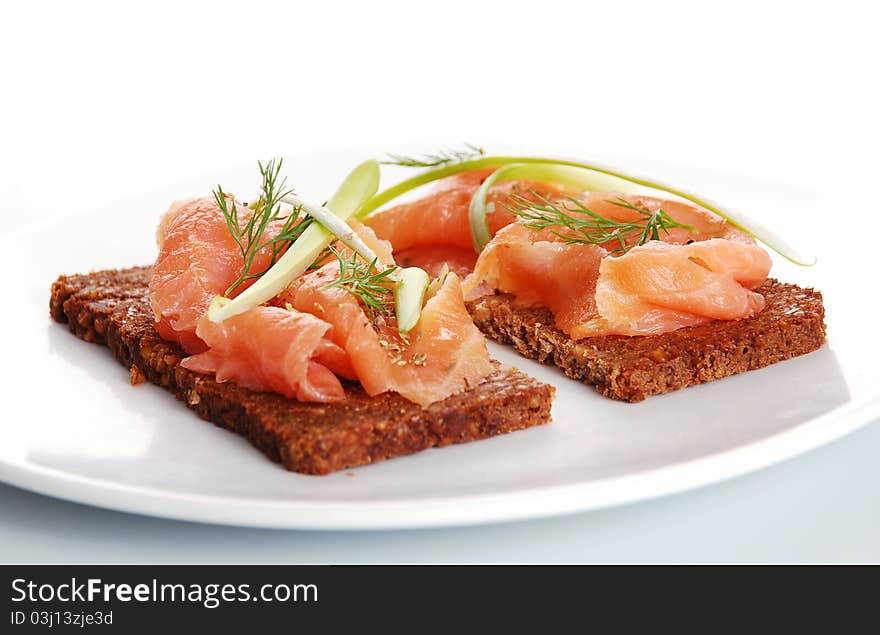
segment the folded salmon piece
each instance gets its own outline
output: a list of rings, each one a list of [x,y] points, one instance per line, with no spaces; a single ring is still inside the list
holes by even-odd
[[[241,250],[230,232],[225,219],[212,196],[187,201],[174,203],[162,217],[156,233],[159,254],[153,267],[149,282],[150,302],[156,321],[157,331],[167,340],[180,343],[188,353],[197,353],[206,350],[205,344],[196,334],[197,325],[214,295],[223,293],[238,279],[245,265]],[[264,249],[256,254],[249,270],[253,273],[263,271],[271,262],[271,250]],[[252,212],[245,205],[237,205],[239,222],[244,225]],[[267,227],[264,239],[278,232],[278,223]],[[253,280],[244,282],[236,291],[241,293]]]
[[[202,198],[173,206],[163,218],[156,236],[161,249],[150,278],[150,300],[158,332],[166,339],[179,343],[192,355],[181,363],[188,370],[215,375],[217,382],[232,382],[253,390],[274,392],[304,401],[331,402],[346,399],[339,377],[359,381],[371,396],[392,390],[423,407],[478,384],[493,371],[486,344],[465,308],[459,279],[451,273],[426,304],[416,328],[402,338],[392,315],[368,316],[359,300],[345,289],[329,286],[339,279],[339,263],[333,258],[318,269],[301,276],[267,306],[258,306],[216,324],[205,316],[209,303],[238,279],[244,267],[241,248],[231,236],[226,219],[213,198]],[[394,262],[389,242],[379,239],[371,229],[352,219],[351,226],[386,264]],[[255,257],[251,271],[263,271],[272,260],[266,248]],[[239,210],[240,223],[245,223],[251,211],[242,206]],[[278,231],[269,225],[262,242]]]
[[[661,209],[682,226],[659,232],[659,238],[638,246],[638,231],[625,237],[625,254],[618,239],[599,244],[577,242],[577,234],[557,226],[535,229],[521,219],[501,229],[478,257],[473,273],[465,282],[466,297],[470,300],[495,291],[512,294],[521,306],[550,308],[557,327],[574,339],[600,335],[644,335],[664,333],[718,319],[733,320],[749,317],[764,308],[763,296],[753,291],[766,280],[772,263],[768,254],[749,236],[708,211],[679,202],[610,193],[591,193],[578,198],[580,204],[604,218],[620,222],[636,220],[641,210],[653,213]],[[565,209],[574,218],[587,216],[572,206]]]
[[[435,277],[444,266],[463,277],[472,271],[476,260],[469,224],[469,207],[472,196],[484,181],[496,168],[489,168],[465,172],[437,181],[426,195],[414,201],[401,204],[372,215],[364,221],[381,238],[387,240],[393,245],[395,259],[403,266],[419,266]],[[487,221],[492,234],[516,220],[516,216],[506,208],[511,194],[538,201],[541,197],[553,200],[575,193],[559,185],[524,181],[511,181],[494,185],[489,189]]]
[[[278,298],[296,309],[314,314],[333,325],[330,336],[348,355],[357,378],[368,394],[376,395],[390,390],[424,406],[476,385],[491,372],[492,367],[484,338],[474,324],[464,304],[460,281],[455,274],[450,273],[434,296],[427,300],[418,323],[405,337],[400,335],[393,319],[369,320],[357,300],[343,289],[326,286],[338,278],[338,263],[331,262],[314,272],[307,274],[293,284]]]
[[[214,374],[217,382],[230,381],[246,388],[259,391],[270,391],[303,401],[330,402],[345,400],[345,390],[336,375],[354,377],[346,353],[333,342],[325,337],[331,325],[309,314],[271,306],[259,306],[215,324],[205,315],[199,321],[196,334],[209,347],[206,351],[184,359],[181,364],[184,368],[205,374]]]

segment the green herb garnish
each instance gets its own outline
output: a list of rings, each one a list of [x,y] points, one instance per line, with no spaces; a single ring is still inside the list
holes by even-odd
[[[394,301],[391,276],[398,268],[394,266],[381,270],[377,266],[379,261],[375,258],[368,263],[359,258],[357,253],[350,251],[343,252],[330,245],[329,250],[336,258],[339,264],[339,272],[337,280],[324,286],[323,289],[336,288],[344,290],[358,299],[364,305],[373,323],[379,315],[389,314],[393,311]]]
[[[256,282],[233,299],[215,295],[209,306],[208,317],[215,322],[220,322],[269,300],[280,292],[309,267],[333,239],[333,235],[318,223],[310,222],[298,238]],[[380,168],[376,161],[369,160],[362,163],[349,173],[328,202],[326,206],[341,218],[348,218],[376,193],[378,188]]]
[[[405,167],[412,167],[423,168],[436,167],[469,160],[476,158],[485,154],[485,150],[477,146],[468,143],[464,143],[465,150],[444,150],[419,156],[411,156],[389,153],[386,160],[380,163],[387,165],[395,165]]]
[[[286,187],[286,177],[279,180],[282,161],[272,159],[265,166],[259,161],[258,165],[262,178],[260,199],[250,208],[251,213],[244,225],[241,224],[235,200],[222,190],[220,185],[213,192],[216,203],[226,220],[229,231],[241,251],[243,262],[242,275],[223,293],[227,297],[246,281],[261,277],[278,259],[285,247],[298,238],[312,220],[306,218],[300,219],[300,208],[294,207],[286,214],[282,214],[281,199],[292,194],[294,190]],[[265,249],[271,249],[270,265],[258,272],[251,271],[256,255]],[[283,222],[280,232],[264,240],[264,234],[268,226],[275,222]]]
[[[533,198],[516,195],[511,196],[508,210],[523,219],[526,226],[538,230],[551,228],[552,233],[570,244],[592,244],[601,245],[611,242],[617,242],[617,247],[610,252],[621,255],[634,246],[643,245],[652,240],[659,240],[661,232],[668,234],[670,229],[679,228],[695,231],[693,227],[676,221],[660,208],[654,212],[633,204],[620,197],[605,202],[637,212],[639,217],[624,222],[607,218],[589,208],[576,198],[568,198],[561,202],[553,202],[532,191]]]

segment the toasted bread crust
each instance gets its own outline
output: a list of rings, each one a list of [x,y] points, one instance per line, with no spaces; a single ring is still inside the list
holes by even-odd
[[[424,408],[390,392],[370,398],[357,384],[346,386],[347,400],[339,404],[304,403],[271,393],[258,393],[190,371],[178,365],[185,354],[178,345],[161,339],[154,329],[147,294],[149,270],[146,266],[128,269],[101,271],[86,275],[62,276],[51,286],[50,314],[56,321],[68,324],[71,331],[85,341],[107,345],[119,361],[131,369],[133,381],[145,379],[172,392],[202,418],[246,437],[254,446],[289,470],[309,474],[322,474],[421,451],[428,448],[481,439],[549,422],[554,389],[533,379],[515,369],[500,365],[482,384]]]
[[[648,397],[765,366],[813,351],[821,347],[825,340],[824,308],[821,294],[817,291],[768,279],[758,290],[767,300],[765,309],[751,318],[733,321],[717,321],[656,336],[613,336],[591,337],[575,341],[554,326],[553,316],[548,309],[519,307],[513,297],[505,294],[487,296],[468,303],[468,308],[475,322],[484,334],[500,342],[512,344],[524,356],[544,363],[556,365],[568,376],[594,386],[603,396],[636,403]]]

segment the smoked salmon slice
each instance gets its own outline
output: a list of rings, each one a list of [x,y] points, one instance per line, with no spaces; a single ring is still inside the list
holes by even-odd
[[[347,352],[356,376],[369,395],[392,391],[424,406],[476,385],[491,372],[492,368],[484,338],[472,321],[465,307],[460,282],[456,274],[449,274],[436,294],[427,300],[415,328],[404,337],[399,334],[392,316],[382,316],[373,324],[356,299],[344,289],[326,286],[338,278],[338,263],[332,262],[300,278],[278,297],[300,311],[311,313],[331,324],[330,338]]]
[[[546,236],[519,223],[514,223],[502,229],[489,244],[478,259],[474,273],[465,280],[465,293],[468,300],[497,290],[515,295],[518,303],[524,306],[546,306],[553,312],[558,327],[566,332],[596,316],[595,291],[600,262],[609,252],[594,244],[568,244],[551,235]]]
[[[392,315],[371,321],[356,297],[344,289],[326,286],[338,280],[340,266],[334,258],[298,279],[267,306],[259,306],[215,324],[205,315],[211,300],[238,279],[244,265],[240,249],[228,230],[224,217],[212,198],[204,198],[173,206],[161,221],[157,235],[160,251],[150,279],[150,301],[161,337],[179,342],[192,356],[182,361],[183,367],[258,391],[271,391],[304,401],[331,402],[346,398],[340,377],[359,381],[371,396],[392,390],[423,406],[480,383],[492,370],[485,342],[466,311],[458,277],[451,273],[424,307],[418,325],[405,337],[400,336]],[[349,223],[386,266],[394,263],[390,244],[355,219]],[[269,250],[256,256],[251,270],[260,272],[270,264]]]
[[[206,197],[171,206],[160,222],[156,237],[160,250],[149,282],[150,300],[158,331],[163,338],[179,342],[192,356],[181,361],[184,367],[197,372],[215,374],[218,382],[230,381],[255,391],[272,391],[305,401],[333,402],[344,398],[344,390],[337,376],[353,378],[354,374],[345,352],[325,336],[332,326],[310,315],[275,307],[257,307],[217,324],[207,319],[206,312],[212,298],[222,293],[237,280],[244,266],[241,250],[230,233],[223,215],[213,198]],[[254,257],[251,271],[263,271],[272,260],[267,249]],[[244,223],[250,210],[240,205],[239,220]],[[276,229],[271,226],[266,229],[267,236]]]
[[[149,286],[150,303],[155,317],[157,330],[163,338],[180,343],[189,354],[205,351],[205,344],[196,334],[197,324],[215,294],[221,294],[238,279],[244,265],[240,249],[230,233],[223,215],[213,197],[204,197],[172,205],[162,218],[157,233],[159,254],[153,268]],[[267,249],[257,254],[251,268],[252,273],[262,271],[270,264],[271,256]],[[240,222],[244,223],[250,210],[242,205],[238,207]],[[248,285],[247,281],[236,290],[241,293]],[[272,231],[271,225],[267,230],[267,234]]]
[[[468,216],[471,198],[482,183],[496,168],[489,168],[465,172],[438,181],[427,194],[417,200],[399,205],[369,216],[364,223],[375,231],[377,236],[390,242],[394,247],[395,259],[404,266],[419,266],[432,275],[437,275],[445,263],[451,271],[464,275],[472,270],[476,259],[473,247]],[[537,200],[541,197],[554,199],[573,193],[558,185],[518,181],[512,181],[494,185],[489,189],[487,221],[492,234],[516,220],[516,216],[507,209],[506,205],[513,194]]]
[[[468,299],[496,291],[513,294],[520,305],[548,307],[554,315],[556,326],[575,339],[599,335],[646,335],[663,333],[717,319],[734,320],[752,316],[764,307],[763,297],[753,291],[767,278],[771,264],[770,256],[751,237],[708,211],[687,204],[650,197],[591,192],[578,198],[580,204],[606,218],[618,221],[636,220],[640,209],[653,213],[661,209],[683,227],[673,227],[643,245],[633,246],[639,235],[633,232],[625,242],[629,250],[621,256],[619,240],[596,244],[572,242],[578,234],[560,226],[533,229],[521,220],[501,229],[482,252],[464,286]],[[565,207],[573,218],[579,216],[574,205]]]
[[[331,325],[309,314],[272,306],[259,306],[215,324],[204,315],[199,321],[196,335],[210,347],[206,351],[182,360],[181,365],[187,369],[206,374],[214,373],[218,382],[231,381],[243,387],[258,391],[271,391],[303,401],[330,402],[345,400],[345,391],[335,373],[352,375],[344,352],[325,337]]]
[[[753,291],[766,280],[772,262],[766,251],[756,245],[721,239],[710,239],[686,245],[675,245],[654,241],[634,247],[622,256],[605,258],[600,262],[595,294],[596,318],[570,327],[569,333],[575,340],[590,335],[614,334],[625,335],[648,335],[659,334],[715,320],[736,320],[750,317],[764,308],[764,297]]]

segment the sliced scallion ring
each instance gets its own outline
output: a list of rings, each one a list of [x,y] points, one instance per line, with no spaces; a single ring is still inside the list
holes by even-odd
[[[406,335],[417,323],[420,317],[426,291],[430,283],[430,278],[425,271],[417,267],[409,267],[398,270],[398,280],[395,285],[395,309],[399,332]]]

